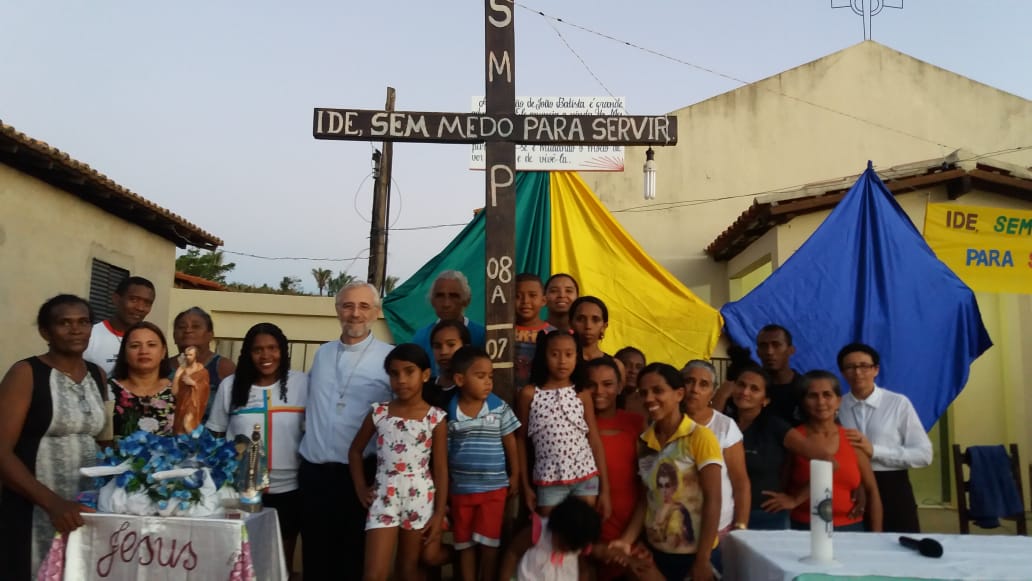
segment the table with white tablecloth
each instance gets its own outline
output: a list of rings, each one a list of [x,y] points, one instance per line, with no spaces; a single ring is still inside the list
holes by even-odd
[[[835,533],[833,537],[834,565],[813,564],[802,561],[810,553],[810,533],[805,531],[761,531],[743,530],[733,532],[721,542],[725,579],[731,581],[777,581],[830,579],[842,577],[863,577],[867,579],[928,579],[949,580],[970,579],[1032,580],[1032,538],[1017,536],[947,535],[938,534],[910,535],[916,538],[931,537],[942,544],[944,551],[942,558],[930,558],[899,545],[897,533]]]
[[[61,569],[51,577],[68,580],[95,579],[126,580],[146,579],[150,581],[167,580],[227,581],[234,580],[286,581],[288,576],[277,515],[271,508],[235,519],[216,518],[150,517],[110,514],[83,514],[85,525],[55,543],[47,560]]]

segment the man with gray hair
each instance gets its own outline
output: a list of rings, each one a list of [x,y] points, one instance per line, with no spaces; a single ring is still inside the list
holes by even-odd
[[[380,298],[376,288],[366,282],[348,284],[337,294],[335,307],[342,331],[339,339],[323,344],[316,352],[309,373],[309,386],[305,433],[300,445],[301,462],[299,476],[302,512],[303,570],[306,581],[341,578],[342,564],[354,571],[363,570],[366,510],[356,497],[348,463],[348,452],[355,435],[374,403],[392,400],[392,393],[383,363],[393,346],[376,339],[370,330],[380,313]],[[374,440],[365,448],[363,465],[368,481],[373,481],[376,461]]]
[[[447,270],[440,273],[435,280],[431,288],[428,299],[435,312],[437,317],[435,321],[416,331],[410,341],[421,346],[430,356],[433,373],[436,377],[440,373],[433,355],[430,334],[435,325],[442,320],[462,321],[470,332],[473,345],[483,348],[486,342],[486,331],[483,325],[467,318],[464,313],[466,307],[470,304],[472,293],[468,280],[462,272],[455,270]]]

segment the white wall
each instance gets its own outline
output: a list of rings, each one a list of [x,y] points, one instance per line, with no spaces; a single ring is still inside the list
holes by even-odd
[[[157,289],[156,298],[149,320],[163,324],[167,319],[169,299],[174,273],[175,248],[172,242],[106,212],[73,195],[0,163],[0,261],[0,330],[0,368],[5,370],[15,361],[47,350],[36,331],[35,318],[41,304],[54,295],[68,292],[88,299],[92,259],[99,259],[151,280]]]
[[[870,40],[783,73],[677,111],[679,145],[656,150],[658,197],[649,203],[641,199],[642,174],[635,170],[644,159],[644,148],[627,148],[625,173],[584,173],[585,181],[647,252],[711,304],[718,307],[729,299],[726,264],[712,262],[702,251],[762,193],[860,173],[870,158],[878,169],[943,156],[962,148],[981,154],[1029,144],[1032,133],[1032,102],[924,63]],[[1032,167],[1032,149],[1020,152],[995,154],[997,160]]]

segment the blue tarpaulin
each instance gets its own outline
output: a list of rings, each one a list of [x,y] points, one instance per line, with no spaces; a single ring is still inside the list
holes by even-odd
[[[792,333],[796,351],[790,363],[799,372],[823,368],[837,372],[836,355],[841,346],[857,341],[869,344],[882,354],[877,384],[909,396],[926,430],[931,427],[966,384],[970,364],[992,344],[981,318],[973,292],[936,256],[869,164],[866,171],[811,237],[777,270],[744,298],[721,308],[731,340],[739,345],[753,345],[759,329],[770,322],[782,325]]]

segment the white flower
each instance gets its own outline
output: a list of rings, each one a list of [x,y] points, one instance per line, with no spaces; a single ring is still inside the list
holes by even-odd
[[[152,433],[156,433],[159,428],[159,423],[155,418],[151,417],[141,417],[138,422],[138,428],[141,430]]]

